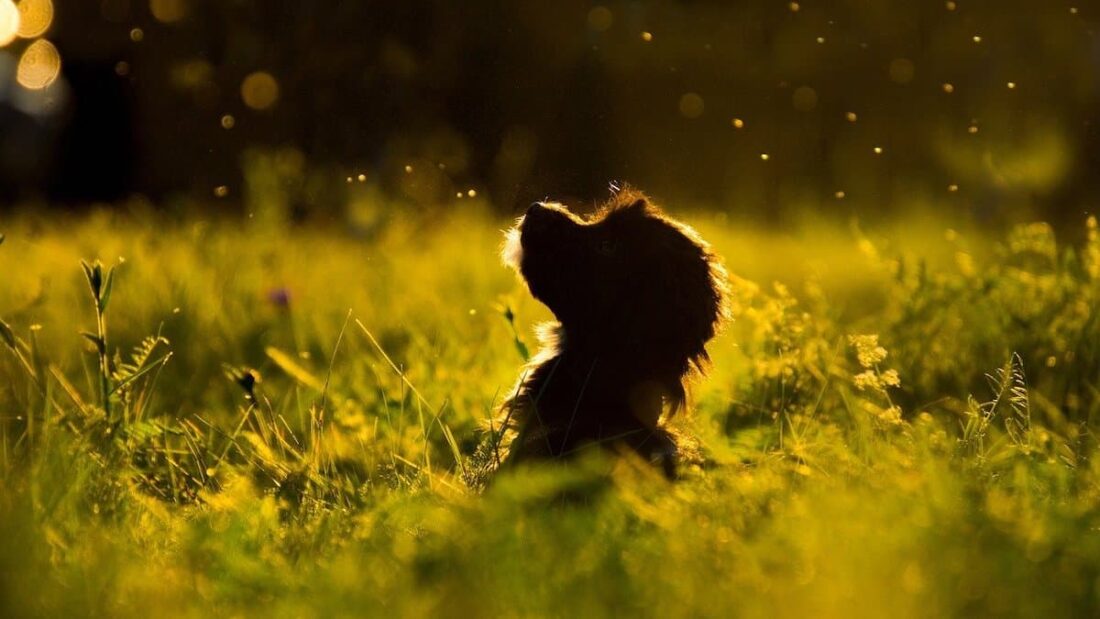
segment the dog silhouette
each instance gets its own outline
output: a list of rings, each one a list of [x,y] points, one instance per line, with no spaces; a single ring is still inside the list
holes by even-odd
[[[515,430],[505,464],[569,457],[592,445],[614,451],[628,449],[659,466],[669,478],[675,477],[679,453],[677,436],[663,423],[686,405],[686,385],[693,374],[701,373],[709,360],[706,347],[726,317],[726,273],[716,255],[693,229],[668,217],[641,192],[625,187],[587,218],[577,215],[559,203],[535,202],[507,233],[502,258],[522,276],[532,295],[550,309],[558,321],[540,328],[541,348],[524,370],[512,397],[501,408],[505,425]]]

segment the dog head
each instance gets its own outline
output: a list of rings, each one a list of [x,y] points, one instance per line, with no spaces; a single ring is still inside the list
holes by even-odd
[[[633,379],[653,380],[663,385],[676,406],[683,402],[682,378],[694,367],[699,369],[708,358],[704,345],[713,337],[725,314],[725,273],[714,254],[693,229],[666,216],[640,192],[625,188],[589,217],[580,217],[558,203],[539,202],[531,205],[507,236],[503,258],[521,274],[534,297],[545,304],[560,322],[566,350],[577,351],[616,366]]]

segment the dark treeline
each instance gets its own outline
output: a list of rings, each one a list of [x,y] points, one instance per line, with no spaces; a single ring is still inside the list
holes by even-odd
[[[769,218],[801,206],[870,212],[932,204],[990,218],[1021,211],[1076,221],[1100,190],[1100,36],[1100,7],[1052,2],[911,2],[906,0],[607,2],[509,0],[272,2],[263,0],[59,0],[49,37],[61,52],[66,104],[47,118],[32,118],[0,100],[2,188],[8,202],[41,197],[67,202],[114,200],[139,192],[160,201],[175,194],[213,199],[215,187],[230,202],[247,194],[251,151],[288,152],[300,202],[305,210],[333,209],[349,175],[416,205],[444,205],[472,187],[505,209],[547,195],[587,198],[604,196],[609,180],[631,181],[666,199],[726,205]],[[257,71],[271,81],[252,82],[258,101],[242,92]],[[15,41],[0,52],[14,59],[25,42]]]

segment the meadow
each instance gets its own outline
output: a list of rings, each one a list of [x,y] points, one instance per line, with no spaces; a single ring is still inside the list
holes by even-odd
[[[712,368],[693,389],[693,411],[672,421],[696,438],[701,456],[675,484],[630,458],[511,472],[492,478],[491,419],[535,347],[533,325],[550,317],[496,257],[505,218],[470,199],[450,211],[421,214],[395,207],[364,211],[353,226],[287,225],[275,218],[153,215],[139,208],[5,218],[0,257],[0,616],[136,617],[543,616],[765,617],[1096,616],[1100,609],[1100,466],[1094,457],[1100,412],[1100,235],[1095,217],[1058,229],[1032,222],[993,231],[923,218],[889,224],[811,222],[778,231],[716,214],[675,210],[713,244],[731,272],[733,321],[711,345]]]

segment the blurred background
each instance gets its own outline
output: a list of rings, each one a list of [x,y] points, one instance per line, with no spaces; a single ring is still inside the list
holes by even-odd
[[[0,208],[68,209],[87,204],[143,202],[165,210],[219,209],[246,212],[251,195],[277,195],[288,215],[300,219],[340,219],[357,195],[418,209],[451,208],[473,198],[506,213],[543,196],[590,201],[604,197],[611,181],[633,182],[665,201],[722,209],[773,223],[809,210],[828,216],[886,216],[932,210],[994,223],[1027,216],[1079,224],[1100,197],[1100,6],[1095,1],[765,0],[622,1],[618,2],[481,0],[470,2],[388,0],[279,3],[249,0],[0,0]]]

